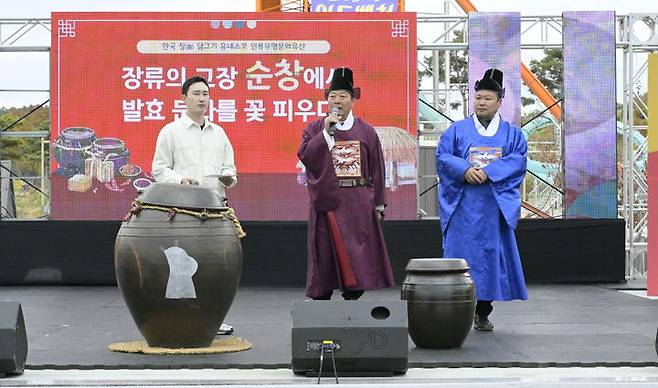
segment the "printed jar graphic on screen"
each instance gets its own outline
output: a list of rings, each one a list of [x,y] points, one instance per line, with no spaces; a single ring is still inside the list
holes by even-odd
[[[84,161],[85,174],[89,176],[95,176],[100,182],[105,183],[113,181],[122,167],[128,164],[130,154],[129,150],[125,147],[125,142],[121,139],[109,137],[97,138],[93,143],[88,158]]]
[[[69,178],[74,175],[84,173],[85,169],[85,160],[92,145],[96,139],[94,129],[83,127],[70,127],[63,130],[56,140],[53,146],[53,151],[54,157],[58,164],[58,168],[55,171],[57,175],[61,175]]]
[[[417,148],[415,138],[408,132],[401,128],[393,127],[374,127],[380,141],[384,155],[386,174],[386,187],[393,192],[403,185],[416,184],[416,178]]]

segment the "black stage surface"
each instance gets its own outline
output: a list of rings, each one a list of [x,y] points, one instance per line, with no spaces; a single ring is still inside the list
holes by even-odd
[[[2,221],[0,225],[0,285],[116,285],[113,260],[114,239],[121,223],[115,221],[26,221],[16,222]],[[521,219],[517,231],[517,239],[527,281],[532,284],[563,283],[615,282],[623,281],[625,274],[624,221],[620,219],[557,219],[545,220]],[[305,280],[307,223],[298,221],[261,222],[241,222],[248,236],[242,240],[244,257],[241,285],[251,287],[303,287]],[[441,234],[438,220],[419,221],[385,221],[384,231],[397,281],[402,281],[406,264],[409,259],[419,257],[442,257]]]
[[[303,289],[240,288],[226,321],[236,327],[236,333],[254,344],[251,350],[239,353],[195,356],[154,356],[114,353],[107,350],[107,345],[114,342],[136,340],[141,338],[116,287],[0,287],[0,299],[20,301],[23,306],[29,342],[28,369],[114,369],[247,368],[289,368],[291,359],[291,321],[290,310],[293,300],[304,300]],[[497,303],[492,319],[496,326],[495,331],[487,333],[471,331],[462,348],[451,350],[418,350],[410,340],[409,367],[462,367],[643,366],[658,366],[654,344],[658,312],[658,301],[625,294],[610,287],[591,285],[539,285],[529,287],[530,301]],[[399,289],[365,293],[365,300],[399,300]]]

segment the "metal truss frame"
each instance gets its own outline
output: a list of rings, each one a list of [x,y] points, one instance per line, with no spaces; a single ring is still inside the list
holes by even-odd
[[[51,23],[50,19],[38,18],[31,18],[29,19],[0,19],[0,52],[29,52],[50,51],[50,46],[21,46],[19,41],[35,30],[42,28],[50,32],[51,30]]]
[[[50,19],[38,18],[28,18],[24,19],[17,18],[13,19],[0,19],[0,56],[3,53],[46,53],[50,52],[50,45],[27,45],[23,43],[37,32],[47,32],[49,37],[51,30],[51,23]],[[40,192],[45,192],[48,179],[48,168],[45,158],[45,151],[49,144],[49,131],[34,131],[22,132],[12,131],[10,132],[0,132],[0,137],[13,138],[38,138],[40,142],[40,146],[41,150],[40,155],[41,167],[40,176],[10,176],[7,178],[8,184],[13,184],[14,179],[31,180],[39,180],[40,184]],[[10,88],[6,89],[0,89],[0,92],[22,93],[23,92],[49,92],[49,89],[21,89]],[[45,207],[47,200],[44,195],[40,195],[41,209]],[[2,156],[0,149],[0,160]]]
[[[634,134],[638,131],[647,131],[647,125],[635,125],[636,118],[648,119],[648,107],[642,100],[637,86],[648,81],[648,53],[658,52],[658,38],[656,38],[656,30],[658,23],[658,14],[632,14],[620,18],[618,34],[620,40],[617,45],[623,49],[623,102],[622,113],[623,117],[622,170],[621,184],[622,186],[620,214],[626,221],[626,278],[631,279],[647,278],[647,259],[648,219],[647,206],[648,188],[646,176],[647,160],[647,136],[640,143]],[[644,40],[637,36],[634,27],[638,24],[643,24],[652,30],[650,40]]]

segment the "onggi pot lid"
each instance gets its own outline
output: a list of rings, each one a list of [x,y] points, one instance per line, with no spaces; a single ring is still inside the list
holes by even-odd
[[[209,209],[226,209],[224,202],[224,198],[215,190],[208,188],[192,185],[187,185],[172,183],[156,183],[151,184],[139,197],[139,200],[148,204],[186,208]]]
[[[467,261],[465,259],[457,258],[418,258],[409,260],[405,270],[408,272],[453,272],[465,271],[469,269]]]

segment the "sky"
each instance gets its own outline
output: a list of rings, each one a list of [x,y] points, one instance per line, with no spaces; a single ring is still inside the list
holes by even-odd
[[[193,1],[183,0],[19,0],[0,0],[2,12],[1,18],[24,18],[28,17],[43,18],[49,18],[51,11],[211,11],[215,12],[236,11],[254,11],[256,0],[197,0]],[[616,10],[619,14],[638,13],[658,13],[658,3],[654,0],[596,0],[596,8],[587,6],[590,2],[567,0],[535,1],[525,0],[471,0],[472,4],[480,11],[520,12],[524,15],[559,15],[562,11],[589,10]],[[405,0],[406,10],[416,12],[441,12],[443,8],[443,2],[439,0]]]
[[[1,19],[49,18],[52,11],[152,11],[247,12],[255,10],[255,0],[94,0],[0,0]],[[48,99],[48,92],[9,92],[8,89],[48,89],[49,79],[49,61],[47,52],[31,53],[0,52],[0,107],[19,106],[40,103]],[[618,14],[641,13],[651,13],[658,14],[658,0],[596,0],[596,8],[586,8],[585,4],[593,3],[570,0],[535,1],[525,0],[470,0],[479,11],[496,12],[520,12],[523,16],[546,15],[560,15],[563,11],[586,10],[614,10]],[[50,33],[44,27],[36,27],[13,45],[28,46],[50,46]],[[438,0],[406,0],[406,10],[416,12],[443,13],[443,2]],[[6,39],[13,29],[4,26],[0,31],[0,43]]]

